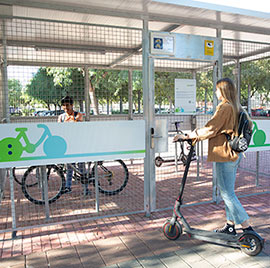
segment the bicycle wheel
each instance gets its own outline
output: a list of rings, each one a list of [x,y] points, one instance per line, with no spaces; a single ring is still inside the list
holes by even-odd
[[[44,189],[41,178],[41,172],[40,167],[34,166],[28,168],[24,175],[22,179],[22,191],[28,200],[35,204],[41,205],[45,204]],[[48,199],[49,203],[53,203],[62,195],[64,188],[65,184],[65,180],[64,175],[62,171],[58,166],[54,165],[46,166],[47,179],[48,187]]]
[[[19,169],[14,167],[13,169],[12,167],[12,173],[15,181],[20,185],[22,185],[22,178],[24,173],[23,172],[19,172]],[[32,182],[34,183],[27,186],[30,186],[36,184],[36,182]]]
[[[116,160],[114,161],[99,161],[98,164],[97,168],[99,189],[100,192],[106,195],[114,195],[120,192],[124,189],[127,184],[129,176],[128,170],[125,164],[122,160]],[[95,177],[95,165],[92,169],[92,176]],[[95,184],[95,180],[93,180],[94,186]]]
[[[20,185],[22,184],[21,181],[21,177],[18,176],[16,171],[17,171],[15,167],[13,169],[12,167],[12,172],[14,180]]]

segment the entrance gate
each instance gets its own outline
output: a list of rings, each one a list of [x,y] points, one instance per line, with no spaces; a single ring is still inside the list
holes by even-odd
[[[157,123],[160,117],[162,118],[161,109],[154,109],[158,94],[161,94],[171,101],[169,108],[172,115],[163,120],[163,124],[167,125],[168,129],[168,137],[165,141],[168,149],[166,153],[160,155],[174,160],[175,154],[175,146],[172,142],[172,139],[175,134],[174,123],[180,121],[180,128],[184,131],[189,131],[200,125],[204,125],[206,120],[205,116],[200,116],[190,112],[171,110],[174,97],[175,79],[187,78],[196,80],[196,74],[199,72],[212,70],[213,80],[213,86],[221,75],[222,67],[222,43],[221,38],[217,38],[200,36],[159,32],[150,32],[150,49],[147,56],[149,81],[148,86],[149,90],[147,106],[145,115],[146,119],[146,124],[150,135],[145,164],[150,166],[145,166],[145,173],[149,169],[150,174],[149,187],[150,198],[149,202],[150,212],[160,210],[166,209],[172,206],[178,191],[182,176],[183,166],[176,164],[173,160],[159,167],[155,167],[155,157],[161,153],[154,148],[160,147],[160,143],[164,143],[164,139],[161,139],[160,130],[158,126],[163,125]],[[215,200],[216,196],[215,171],[215,167],[211,165],[205,168],[203,177],[199,177],[199,159],[191,164],[190,181],[188,184],[197,184],[197,189],[192,189],[191,193],[187,195],[191,199],[185,200],[185,203],[197,203]],[[161,83],[158,79],[160,72],[167,72],[168,81]],[[198,145],[197,151],[201,150],[201,155],[203,155],[203,145]],[[217,100],[214,93],[213,109],[217,104]],[[213,168],[213,176],[210,176],[211,172],[207,172],[207,169]],[[201,187],[198,185],[206,185],[206,187]]]

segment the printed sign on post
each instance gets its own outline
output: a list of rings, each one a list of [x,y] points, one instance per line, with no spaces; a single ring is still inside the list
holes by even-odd
[[[169,55],[174,55],[175,51],[175,36],[169,33],[158,33],[152,32],[151,35],[150,40],[151,38],[151,48],[150,50],[152,54]]]
[[[125,159],[144,157],[145,151],[145,122],[142,120],[134,121],[110,121],[67,123],[63,124],[59,123],[46,123],[38,124],[34,123],[16,124],[4,124],[0,125],[0,168],[53,164],[80,162],[106,160]]]
[[[175,113],[195,113],[196,111],[196,80],[194,79],[175,79]]]
[[[270,120],[254,120],[253,123],[253,133],[251,142],[249,146],[248,151],[261,151],[270,150]]]
[[[214,41],[210,40],[205,40],[205,45],[204,52],[205,50],[205,55],[214,56]]]

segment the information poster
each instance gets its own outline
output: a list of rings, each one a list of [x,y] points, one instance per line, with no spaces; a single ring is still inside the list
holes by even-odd
[[[188,113],[188,114],[192,113],[196,113],[196,80],[194,79],[175,79],[175,113]]]

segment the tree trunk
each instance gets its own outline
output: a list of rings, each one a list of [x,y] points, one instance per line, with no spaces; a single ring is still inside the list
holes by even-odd
[[[89,82],[89,93],[91,105],[94,113],[94,115],[98,115],[99,113],[98,107],[98,103],[95,93],[95,89],[92,85],[91,80]]]
[[[138,93],[138,113],[140,113],[141,107],[141,96],[139,95],[141,95],[139,90]]]
[[[123,110],[123,103],[122,96],[120,96],[120,114],[122,114]]]
[[[107,96],[107,115],[109,115],[109,106],[110,102],[109,104],[109,98]]]
[[[83,112],[84,111],[83,106],[83,101],[81,99],[79,102],[80,111]]]

